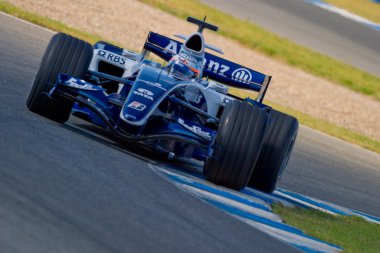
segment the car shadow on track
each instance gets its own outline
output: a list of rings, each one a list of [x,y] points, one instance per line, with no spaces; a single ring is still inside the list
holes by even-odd
[[[164,165],[184,172],[193,174],[195,173],[202,177],[203,163],[198,162],[198,161],[180,158],[168,159],[166,153],[157,151],[142,144],[137,144],[133,142],[126,142],[115,136],[110,130],[94,125],[75,117],[71,117],[69,121],[62,125],[63,128],[90,139],[117,150],[127,155],[130,155],[148,163]]]

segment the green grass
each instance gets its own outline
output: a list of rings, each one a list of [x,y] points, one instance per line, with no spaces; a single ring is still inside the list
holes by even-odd
[[[380,4],[375,3],[370,0],[323,0],[326,2],[349,11],[365,18],[372,21],[380,24]]]
[[[307,126],[349,142],[353,143],[376,152],[380,154],[380,142],[371,139],[367,137],[348,130],[337,126],[328,122],[327,121],[315,118],[287,107],[281,106],[277,104],[265,101],[271,106],[279,110],[294,116],[299,119],[300,123]],[[99,40],[103,40],[100,36],[91,34],[69,27],[64,24],[36,14],[34,14],[16,7],[4,1],[0,0],[0,11],[4,12],[9,14],[50,29],[55,31],[64,32],[87,41],[93,43]],[[247,91],[242,92],[242,90],[232,89],[234,94],[243,97],[247,96]],[[112,42],[117,45],[121,44]]]
[[[380,250],[380,225],[370,223],[358,217],[348,216],[334,216],[314,210],[298,208],[290,208],[277,204],[273,206],[274,212],[284,219],[286,223],[302,230],[312,236],[320,239],[340,246],[344,248],[343,252],[352,253],[378,253]]]
[[[354,67],[336,60],[307,48],[303,47],[276,35],[251,23],[247,20],[242,20],[194,0],[183,0],[179,1],[173,0],[139,0],[183,19],[189,16],[201,18],[206,14],[209,21],[220,26],[220,34],[224,36],[240,42],[243,45],[256,50],[291,65],[299,68],[312,74],[326,79],[346,87],[357,92],[371,96],[380,101],[380,78],[360,70]]]

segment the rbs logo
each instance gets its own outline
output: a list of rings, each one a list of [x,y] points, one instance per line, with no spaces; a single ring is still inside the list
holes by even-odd
[[[114,54],[107,51],[99,50],[98,49],[97,55],[102,58],[112,61],[121,65],[124,65],[126,62],[125,58],[119,55]]]

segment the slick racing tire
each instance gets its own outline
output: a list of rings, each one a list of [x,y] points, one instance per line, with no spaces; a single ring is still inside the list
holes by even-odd
[[[253,106],[246,102],[232,101],[225,108],[221,118],[217,136],[215,141],[214,150],[214,155],[205,162],[204,171],[204,175],[207,180],[219,185],[225,186],[237,190],[244,188],[247,184],[254,168],[263,142],[268,124],[268,119],[267,112],[260,108]]]
[[[73,104],[73,102],[60,97],[55,100],[51,99],[47,95],[54,85],[59,74],[67,74],[81,79],[85,76],[92,58],[93,50],[90,44],[68,35],[62,33],[58,33],[52,37],[44,54],[26,102],[28,108],[31,111],[46,117],[62,124],[68,120]]]
[[[297,136],[299,125],[297,120],[293,117],[275,110],[272,110],[269,114],[269,125],[259,157],[248,185],[256,189],[267,193],[271,193],[275,190],[278,179],[284,172],[291,154]]]

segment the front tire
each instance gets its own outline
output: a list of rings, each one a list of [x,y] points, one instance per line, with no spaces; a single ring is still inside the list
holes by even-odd
[[[259,154],[263,141],[267,127],[268,121],[267,113],[263,109],[253,106],[246,102],[232,101],[226,107],[221,118],[217,137],[215,143],[215,149],[214,156],[210,158],[205,162],[204,171],[204,175],[207,180],[219,185],[225,186],[237,190],[244,188],[247,184],[253,170]]]
[[[293,148],[297,135],[299,127],[298,121],[294,117],[272,109],[269,115],[270,119],[269,127],[256,165],[251,177],[249,184],[252,188],[268,193],[271,193],[275,190],[277,182],[279,178],[285,170]]]
[[[67,74],[82,79],[85,75],[88,69],[93,54],[93,50],[90,44],[88,43],[73,37],[62,33],[58,33],[52,37],[45,52],[26,102],[26,104],[30,111],[34,112],[57,122],[62,123],[66,122],[69,118],[73,102],[63,98],[58,98],[57,100],[53,100],[46,95],[53,87],[59,74]]]

